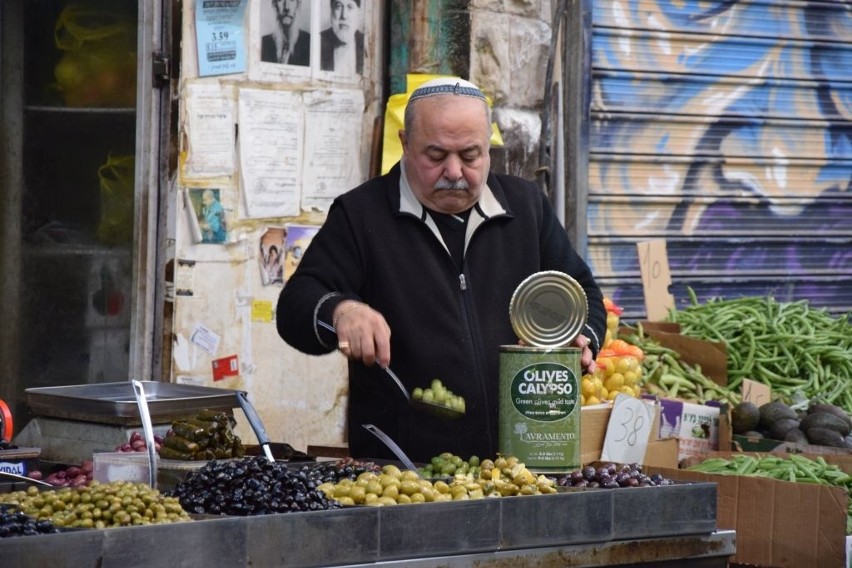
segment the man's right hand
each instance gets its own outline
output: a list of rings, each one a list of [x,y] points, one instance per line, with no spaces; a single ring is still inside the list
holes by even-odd
[[[333,325],[336,331],[338,340],[338,348],[345,357],[355,360],[361,360],[366,366],[371,366],[377,362],[384,367],[390,366],[390,341],[391,331],[384,317],[380,313],[364,303],[352,300],[345,300],[336,306],[333,315]]]

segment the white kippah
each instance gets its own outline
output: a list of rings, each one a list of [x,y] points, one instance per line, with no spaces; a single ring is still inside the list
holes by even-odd
[[[449,78],[445,77],[430,80],[424,83],[414,90],[408,101],[431,96],[446,94],[452,94],[477,98],[486,101],[485,95],[477,86],[470,82],[459,78]]]

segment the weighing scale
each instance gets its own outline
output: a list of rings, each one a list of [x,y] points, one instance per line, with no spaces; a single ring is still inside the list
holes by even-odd
[[[131,381],[123,382],[36,388],[26,389],[27,403],[35,416],[21,431],[14,440],[17,445],[41,448],[41,460],[76,465],[92,457],[95,452],[113,452],[116,447],[126,442],[134,431],[143,432],[142,421]],[[164,436],[173,421],[204,409],[233,413],[233,408],[241,404],[235,390],[148,381],[143,381],[153,432]]]

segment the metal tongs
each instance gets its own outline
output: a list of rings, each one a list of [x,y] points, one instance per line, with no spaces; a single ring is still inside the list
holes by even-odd
[[[152,488],[156,489],[157,485],[157,456],[152,424],[146,396],[144,390],[143,383],[138,380],[132,380],[134,391],[142,422],[144,438],[146,443],[149,465],[149,483]]]
[[[394,382],[405,398],[409,406],[433,415],[445,418],[459,418],[465,414],[440,404],[414,399],[398,377],[389,367],[381,366],[386,373]],[[317,320],[318,324],[328,330],[336,333],[336,328],[321,320]]]
[[[465,414],[446,406],[436,403],[428,402],[421,399],[417,399],[413,398],[396,374],[388,367],[381,367],[393,381],[404,396],[411,407],[442,418],[459,418]]]
[[[258,415],[253,406],[248,399],[247,393],[243,391],[236,391],[236,397],[253,430],[264,453],[269,462],[275,462],[270,446],[270,441],[266,431]]]
[[[375,436],[389,449],[390,449],[403,465],[406,469],[416,472],[421,477],[419,470],[398,445],[398,444],[378,427],[372,424],[363,424],[362,427]]]
[[[54,488],[54,486],[46,482],[21,475],[16,474],[9,472],[0,471],[0,477],[7,478],[17,481],[25,482],[47,487]]]

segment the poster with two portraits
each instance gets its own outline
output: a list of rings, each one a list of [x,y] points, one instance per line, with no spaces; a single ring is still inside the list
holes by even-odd
[[[250,7],[251,32],[249,39],[249,79],[257,81],[290,82],[322,80],[334,83],[357,84],[369,64],[370,51],[366,46],[369,0],[251,0]]]

